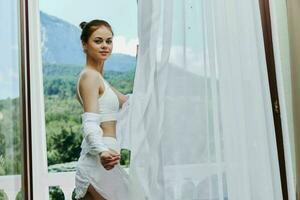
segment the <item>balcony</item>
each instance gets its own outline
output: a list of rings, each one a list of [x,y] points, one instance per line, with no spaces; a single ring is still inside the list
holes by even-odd
[[[216,185],[218,179],[223,179],[222,175],[223,173],[220,165],[212,164],[207,165],[188,165],[172,167],[165,167],[164,174],[165,172],[165,176],[169,182],[165,185],[167,193],[166,199],[177,200],[181,200],[182,198],[189,199],[198,200],[205,199],[209,196],[210,199],[217,199],[220,197],[227,197],[226,191],[223,191],[223,188]],[[62,191],[65,197],[65,200],[72,200],[72,193],[75,187],[75,172],[60,172],[58,173],[49,173],[45,183],[48,187],[53,186],[58,186]],[[4,192],[9,200],[15,200],[17,195],[21,189],[21,175],[12,175],[10,176],[0,176],[0,190]]]
[[[74,181],[75,173],[73,172],[64,172],[60,173],[49,173],[47,179],[47,183],[48,187],[53,186],[58,186],[62,191],[65,197],[65,200],[71,200],[72,198],[72,193],[75,187],[75,179]],[[6,200],[15,200],[17,195],[21,189],[21,176],[19,175],[11,175],[9,176],[0,176],[0,190],[5,193],[8,199]]]

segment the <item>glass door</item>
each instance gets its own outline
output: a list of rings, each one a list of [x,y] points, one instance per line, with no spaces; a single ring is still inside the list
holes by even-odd
[[[1,26],[0,37],[1,48],[0,61],[0,199],[7,200],[23,199],[24,195],[24,188],[21,180],[29,180],[24,177],[24,160],[22,148],[24,148],[22,135],[25,128],[22,123],[24,121],[23,114],[23,108],[24,104],[22,102],[23,97],[22,93],[21,66],[22,68],[21,59],[21,48],[20,13],[20,8],[19,1],[15,0],[2,0],[0,3],[0,22]]]

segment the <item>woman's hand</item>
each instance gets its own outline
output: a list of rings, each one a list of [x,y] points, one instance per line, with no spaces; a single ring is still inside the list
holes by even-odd
[[[101,163],[106,170],[110,170],[114,168],[115,165],[119,163],[120,158],[120,154],[119,154],[116,152],[112,150],[108,151],[101,152],[101,154],[99,155]]]

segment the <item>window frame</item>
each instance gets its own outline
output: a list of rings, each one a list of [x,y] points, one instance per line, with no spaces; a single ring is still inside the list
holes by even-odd
[[[23,154],[24,176],[22,180],[24,200],[41,199],[49,199],[48,180],[47,155],[46,138],[44,105],[43,86],[42,63],[41,47],[39,1],[37,0],[19,0],[20,10],[20,30],[21,36],[20,40],[21,46],[21,70],[20,74],[21,78],[20,84],[22,101],[21,99],[22,111],[22,126]]]

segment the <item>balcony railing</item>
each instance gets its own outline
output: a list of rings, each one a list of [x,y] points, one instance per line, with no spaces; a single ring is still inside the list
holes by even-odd
[[[48,174],[48,178],[47,180],[48,186],[58,186],[62,191],[65,197],[65,200],[71,200],[72,198],[72,193],[75,187],[75,172],[62,172],[60,173],[50,173]],[[19,175],[11,175],[7,176],[0,176],[0,190],[5,193],[6,197],[7,196],[8,200],[15,200],[20,190],[21,192],[21,176]]]
[[[210,198],[217,199],[219,194],[224,197],[227,196],[225,191],[221,191],[220,185],[218,188],[212,188],[212,180],[213,180],[212,176],[216,176],[222,179],[223,174],[222,165],[209,164],[207,165],[184,165],[181,167],[166,167],[164,171],[165,178],[170,181],[165,185],[166,187],[167,199],[180,200],[184,197],[186,199],[191,199],[196,200],[205,199],[204,194],[208,194]],[[60,172],[58,173],[49,173],[47,180],[48,187],[53,186],[58,186],[62,191],[65,197],[65,200],[72,200],[72,193],[75,187],[75,172]],[[9,200],[15,200],[18,193],[21,189],[21,175],[13,175],[11,176],[0,176],[0,190],[4,192],[7,196]],[[218,192],[215,190],[219,190]]]

